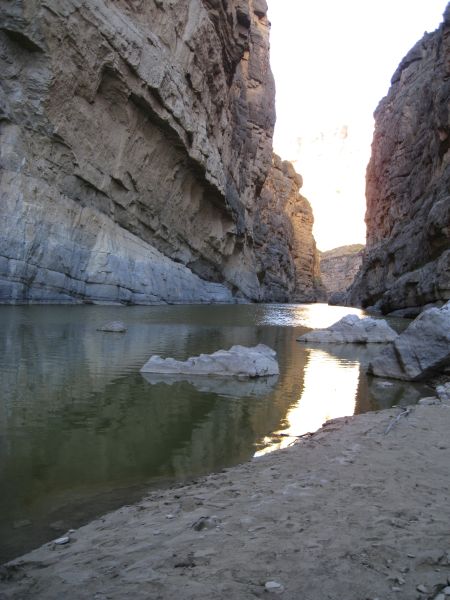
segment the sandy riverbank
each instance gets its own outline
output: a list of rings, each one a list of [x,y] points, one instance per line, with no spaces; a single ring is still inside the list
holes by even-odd
[[[0,598],[22,600],[137,599],[186,600],[241,600],[278,595],[287,600],[345,599],[350,600],[435,598],[439,589],[450,583],[450,407],[446,404],[413,406],[409,415],[398,419],[387,434],[386,430],[400,411],[395,409],[337,420],[292,447],[186,485],[153,494],[137,505],[124,507],[70,533],[71,543],[61,546],[49,543],[1,568]]]

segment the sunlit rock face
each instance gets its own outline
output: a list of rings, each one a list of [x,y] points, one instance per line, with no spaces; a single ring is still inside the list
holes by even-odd
[[[322,282],[325,287],[328,296],[329,302],[340,301],[344,301],[344,295],[347,289],[352,283],[362,263],[362,259],[364,246],[360,244],[352,244],[354,245],[343,246],[320,253],[320,266]]]
[[[353,287],[350,301],[365,306],[377,304],[384,313],[403,308],[443,302],[450,298],[450,124],[449,109],[450,85],[450,4],[446,10],[443,23],[437,31],[425,35],[403,60],[393,77],[388,95],[382,100],[375,113],[376,125],[372,148],[372,155],[367,172],[367,247],[362,269]]]
[[[267,302],[311,302],[325,299],[325,294],[321,283],[319,254],[312,233],[314,219],[311,207],[307,199],[299,193],[303,180],[295,171],[291,163],[282,160],[274,153],[271,169],[263,187],[258,203],[258,211],[255,217],[254,235],[256,252],[259,263],[258,270],[262,291],[262,299]]]
[[[2,4],[0,18],[0,66],[3,82],[0,90],[1,178],[0,298],[2,302],[40,301],[199,302],[232,301],[234,296],[255,300],[280,294],[258,275],[268,259],[261,255],[266,247],[254,244],[254,221],[258,218],[258,198],[271,166],[274,113],[274,84],[269,65],[269,25],[263,0],[236,0],[226,3],[213,0],[178,0],[146,2],[142,0],[49,0],[45,3],[32,0],[16,0]],[[309,295],[313,250],[306,250],[307,283],[285,281],[284,298],[303,290]]]

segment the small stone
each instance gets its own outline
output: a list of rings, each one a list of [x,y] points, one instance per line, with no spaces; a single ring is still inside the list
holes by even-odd
[[[400,592],[401,590],[401,588],[399,587],[393,587],[390,589],[394,592]]]
[[[124,333],[128,330],[126,326],[123,322],[119,321],[111,321],[97,328],[97,331],[105,332],[120,333]]]
[[[168,519],[174,519],[175,517],[175,515],[173,514],[167,514],[166,517]]]
[[[215,516],[209,517],[200,517],[194,524],[193,522],[192,528],[197,531],[201,531],[207,529],[213,529],[218,528],[221,522],[219,518]]]
[[[450,586],[446,586],[448,587],[445,587],[442,591],[445,595],[450,596]]]
[[[420,591],[418,592],[426,594],[428,590],[427,590],[426,586],[425,586],[421,584],[416,587],[417,591]]]
[[[62,536],[64,537],[57,538],[53,543],[57,545],[64,545],[69,543],[70,541],[70,540],[69,536]]]
[[[436,596],[435,596],[434,600],[446,600],[446,598],[445,594],[441,593],[440,593]]]
[[[269,581],[265,583],[265,589],[267,592],[280,594],[284,592],[284,587],[281,583],[274,581]]]

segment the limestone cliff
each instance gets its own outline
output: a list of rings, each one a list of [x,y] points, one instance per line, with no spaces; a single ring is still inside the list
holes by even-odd
[[[274,85],[269,63],[269,28],[266,0],[190,0],[15,0],[0,3],[0,302],[57,302],[110,301],[127,303],[232,301],[237,298],[256,300],[279,294],[259,284],[267,259],[255,252],[254,235],[255,218],[259,224],[258,199],[271,165],[274,120]],[[305,268],[305,283],[296,282],[308,298],[312,273]]]
[[[320,253],[320,262],[321,278],[327,293],[329,302],[333,304],[344,302],[346,290],[352,283],[361,265],[362,261],[364,246],[360,244],[352,244],[354,245],[343,246],[326,251]]]
[[[286,302],[317,301],[325,297],[320,278],[319,254],[312,234],[313,216],[310,203],[298,192],[302,185],[302,178],[295,171],[291,163],[282,160],[274,153],[271,169],[263,187],[258,204],[258,212],[255,219],[254,236],[256,253],[259,260],[258,272],[262,290],[262,300],[268,302]]]
[[[444,22],[435,32],[424,36],[402,61],[393,77],[388,95],[382,100],[375,113],[376,125],[372,148],[372,155],[367,171],[367,245],[362,268],[351,291],[350,302],[367,306],[376,304],[384,313],[399,309],[443,302],[450,298],[450,19],[450,4],[444,14]]]

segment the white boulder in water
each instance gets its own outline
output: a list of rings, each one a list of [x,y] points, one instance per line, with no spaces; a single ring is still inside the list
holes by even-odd
[[[126,326],[123,322],[119,321],[111,321],[97,328],[97,331],[107,332],[114,333],[124,333],[128,330]]]
[[[211,354],[203,354],[190,358],[185,361],[179,361],[173,358],[163,358],[157,355],[151,357],[147,363],[142,367],[141,372],[146,373],[183,374],[221,376],[256,377],[275,375],[280,373],[275,351],[262,343],[254,347],[246,347],[238,345],[233,346],[228,350],[220,350]]]
[[[368,317],[360,319],[357,315],[349,314],[328,328],[314,331],[301,336],[296,340],[304,342],[327,343],[382,343],[391,342],[399,336],[383,319],[376,319]]]

